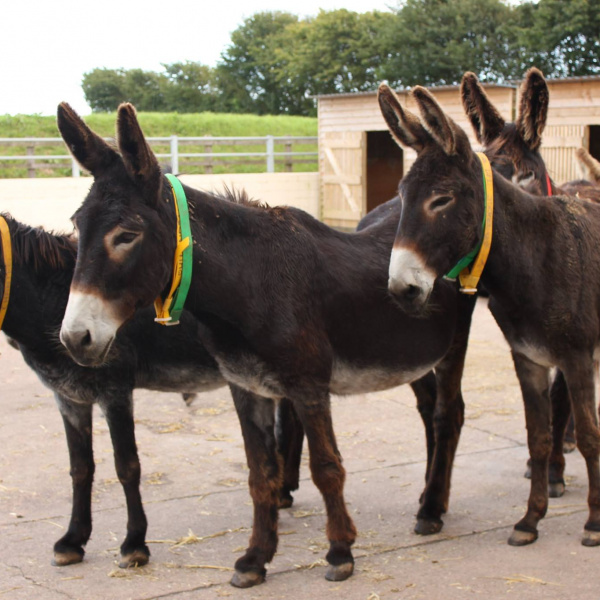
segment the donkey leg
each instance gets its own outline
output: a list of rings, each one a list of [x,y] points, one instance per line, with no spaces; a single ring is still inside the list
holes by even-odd
[[[531,484],[526,515],[516,524],[508,541],[509,545],[520,546],[534,542],[538,536],[537,526],[540,520],[545,516],[548,505],[548,464],[551,448],[549,383],[548,378],[548,369],[533,362],[521,354],[513,353],[513,358],[521,388],[524,402],[529,453],[531,460]]]
[[[277,446],[283,460],[283,483],[280,494],[279,508],[290,508],[294,502],[291,492],[298,489],[304,432],[302,425],[289,399],[284,398],[278,402],[276,414],[277,414],[275,432],[276,430]]]
[[[595,394],[594,369],[590,363],[587,369],[584,361],[577,361],[565,374],[571,395],[575,424],[575,430],[578,448],[586,462],[589,483],[588,496],[589,516],[584,528],[584,535],[581,543],[586,546],[595,546],[600,545],[600,434],[596,409]]]
[[[310,464],[312,479],[324,498],[327,515],[327,534],[330,544],[330,549],[326,556],[329,566],[325,576],[329,581],[339,581],[347,579],[353,573],[354,561],[351,550],[357,534],[355,526],[347,510],[343,495],[345,473],[333,430],[329,398],[328,394],[317,401],[299,402],[295,405],[304,428],[309,448]]]
[[[72,513],[67,533],[54,544],[53,566],[62,566],[81,562],[85,553],[83,548],[89,539],[92,530],[91,509],[91,495],[95,468],[92,445],[92,405],[75,404],[70,402],[58,394],[55,394],[64,424],[70,460],[70,474],[72,479],[73,493]]]
[[[425,483],[428,480],[433,460],[435,445],[434,416],[436,397],[436,381],[434,372],[431,371],[422,378],[410,384],[411,387],[416,397],[418,410],[424,426],[426,440],[427,462],[425,477]],[[424,492],[419,499],[422,504]]]
[[[565,431],[567,424],[571,417],[571,403],[568,389],[563,372],[557,369],[550,391],[550,395],[552,407],[552,448],[549,461],[549,496],[553,498],[561,497],[564,493],[565,489],[564,471],[565,467],[564,447]]]
[[[147,529],[147,521],[142,502],[140,490],[141,470],[135,438],[135,431],[132,398],[130,393],[128,397],[101,403],[109,428],[114,452],[115,469],[123,488],[126,500],[128,516],[126,537],[121,546],[119,567],[124,568],[146,565],[149,560],[150,552],[145,541]]]
[[[277,530],[278,522],[278,509],[282,478],[281,458],[277,451],[274,428],[274,404],[272,400],[252,394],[230,384],[231,390],[242,431],[249,470],[249,490],[253,501],[254,515],[252,534],[245,554],[236,561],[234,574],[231,580],[232,586],[244,588],[260,584],[265,580],[266,572],[265,564],[271,561],[276,551],[278,540]]]
[[[451,348],[435,369],[437,394],[435,403],[434,420],[435,443],[432,462],[424,491],[421,497],[421,504],[414,530],[416,534],[427,535],[439,532],[443,526],[441,515],[447,512],[449,502],[452,468],[464,420],[464,403],[461,390],[461,385],[473,309],[476,298],[465,297],[461,302],[456,333]]]

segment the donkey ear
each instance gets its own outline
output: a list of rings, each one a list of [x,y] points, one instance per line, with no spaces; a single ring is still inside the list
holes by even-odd
[[[95,176],[105,169],[114,161],[119,159],[118,153],[98,135],[92,131],[72,108],[65,101],[58,105],[57,116],[57,124],[62,137],[74,157],[83,167]]]
[[[521,86],[520,93],[519,113],[515,123],[518,130],[525,142],[531,150],[535,150],[540,146],[542,134],[546,124],[549,101],[549,91],[543,75],[541,71],[534,67],[529,69]]]
[[[119,105],[117,117],[117,133],[118,147],[121,153],[126,169],[133,180],[142,191],[145,199],[152,207],[156,206],[160,197],[162,182],[162,173],[157,159],[147,143],[139,124],[134,106],[129,103]]]
[[[476,136],[479,143],[487,146],[497,138],[501,134],[506,122],[490,101],[488,97],[475,74],[471,72],[468,72],[463,75],[461,86],[461,96],[464,109],[473,127]]]
[[[415,86],[412,91],[413,96],[419,108],[427,129],[434,139],[442,148],[447,155],[452,155],[457,153],[457,127],[453,122],[444,112],[440,106],[428,90],[420,86]]]
[[[379,85],[378,96],[378,100],[382,114],[393,136],[400,145],[411,147],[418,153],[424,148],[424,146],[431,142],[431,138],[420,122],[417,116],[402,108],[399,99],[390,87],[383,83]]]

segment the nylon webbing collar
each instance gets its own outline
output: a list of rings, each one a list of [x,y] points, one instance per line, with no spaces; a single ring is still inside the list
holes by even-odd
[[[3,257],[5,268],[4,293],[0,305],[0,330],[2,329],[4,318],[5,318],[9,302],[11,288],[12,274],[12,246],[10,232],[7,221],[4,217],[0,216],[0,232],[2,245]]]
[[[458,275],[461,286],[460,291],[466,294],[476,294],[477,286],[488,257],[492,239],[493,213],[493,175],[491,166],[487,157],[482,153],[476,153],[480,160],[482,166],[483,176],[484,202],[484,215],[482,223],[482,239],[471,252],[460,260],[457,264],[444,278],[455,280]],[[474,262],[472,268],[468,267]]]
[[[546,184],[546,195],[548,196],[552,196],[553,194],[551,181],[548,173],[546,170],[545,174]]]
[[[171,186],[177,218],[177,243],[174,260],[172,284],[167,297],[163,300],[160,296],[155,300],[156,322],[162,325],[178,325],[191,282],[193,249],[188,206],[186,196],[182,186],[178,179],[174,175],[168,174],[166,176]]]

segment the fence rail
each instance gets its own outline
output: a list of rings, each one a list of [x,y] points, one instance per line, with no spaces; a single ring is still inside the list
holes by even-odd
[[[188,137],[171,136],[146,138],[162,163],[168,163],[174,173],[199,173],[261,171],[272,172],[279,171],[294,172],[294,167],[303,166],[297,170],[316,170],[318,159],[318,137],[306,136],[221,137]],[[79,165],[66,151],[62,138],[0,138],[0,177],[8,177],[65,176],[69,171],[74,178],[82,175]],[[298,146],[309,147],[301,152],[293,149]]]

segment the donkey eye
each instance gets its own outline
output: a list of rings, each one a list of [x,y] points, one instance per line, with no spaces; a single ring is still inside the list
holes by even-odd
[[[454,200],[453,196],[447,195],[443,195],[434,198],[428,203],[427,208],[429,212],[438,212],[444,209],[450,205]]]
[[[115,246],[121,245],[125,245],[130,244],[138,238],[139,234],[132,232],[125,231],[120,233],[114,238],[113,242]]]

